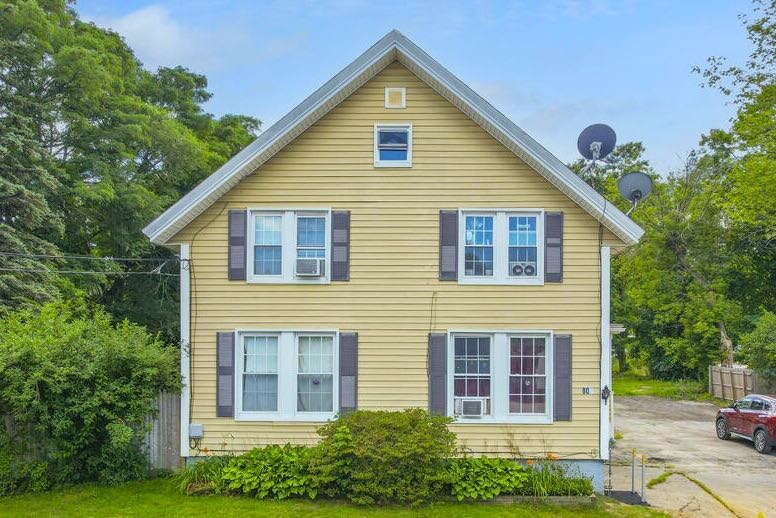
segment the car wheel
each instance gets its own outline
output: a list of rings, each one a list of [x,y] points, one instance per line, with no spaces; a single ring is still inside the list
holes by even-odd
[[[767,434],[764,430],[757,430],[754,435],[753,439],[755,449],[760,453],[766,453],[770,450],[770,446],[769,441]]]
[[[716,430],[718,438],[724,440],[730,439],[731,436],[729,431],[727,421],[723,418],[719,418],[716,422]]]

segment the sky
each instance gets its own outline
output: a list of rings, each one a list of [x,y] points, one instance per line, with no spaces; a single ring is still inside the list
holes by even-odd
[[[613,126],[620,142],[643,141],[649,161],[663,174],[680,169],[689,153],[710,128],[727,128],[734,109],[718,91],[700,87],[701,78],[690,70],[696,65],[703,66],[708,56],[724,56],[736,64],[743,61],[751,49],[738,15],[752,9],[747,0],[546,0],[478,1],[390,1],[344,0],[338,1],[244,0],[77,0],[76,7],[82,18],[119,32],[147,68],[181,65],[207,76],[213,97],[205,108],[216,115],[235,113],[256,116],[266,129],[390,30],[397,28],[566,163],[577,159],[576,142],[579,132],[589,124],[602,122]]]

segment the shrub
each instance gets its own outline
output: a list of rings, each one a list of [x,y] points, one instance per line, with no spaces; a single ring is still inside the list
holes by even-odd
[[[107,314],[99,310],[88,310],[75,304],[54,302],[37,309],[26,309],[5,315],[0,321],[0,415],[10,416],[11,427],[0,425],[0,446],[3,452],[0,462],[0,492],[44,489],[57,484],[93,481],[109,484],[140,477],[147,473],[147,463],[142,451],[142,442],[147,416],[155,411],[155,400],[160,390],[177,390],[180,384],[177,349],[167,347],[139,326],[124,322],[113,325]]]
[[[552,496],[586,496],[593,494],[593,488],[591,480],[585,477],[568,472],[562,465],[548,461],[540,461],[530,470],[524,484],[517,488],[514,494],[539,497]]]
[[[224,489],[223,473],[224,469],[234,457],[228,456],[212,456],[198,461],[180,470],[174,475],[174,479],[178,486],[181,492],[188,494],[213,493],[221,493]]]
[[[303,446],[283,446],[272,445],[262,448],[256,448],[245,454],[231,459],[223,469],[221,475],[222,487],[231,491],[262,498],[282,499],[299,496],[313,498],[317,497],[318,487],[317,479],[309,472],[309,462],[311,449]]]
[[[460,501],[466,499],[474,500],[483,499],[490,499],[503,494],[511,494],[516,492],[524,483],[528,477],[527,469],[513,461],[499,458],[478,457],[480,458],[462,458],[451,461],[449,471],[450,493]]]
[[[448,430],[449,418],[431,415],[423,409],[411,409],[400,412],[359,410],[342,416],[319,429],[322,441],[310,467],[319,479],[326,494],[332,496],[338,493],[359,504],[386,504],[391,503],[416,504],[430,500],[442,493],[447,477],[448,460],[455,452],[455,434]]]
[[[770,379],[776,380],[776,314],[766,310],[757,321],[754,329],[752,332],[742,336],[740,341],[741,345],[740,353],[745,363],[751,368],[760,374]]]

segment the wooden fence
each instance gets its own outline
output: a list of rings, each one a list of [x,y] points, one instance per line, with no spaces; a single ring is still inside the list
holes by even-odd
[[[744,397],[749,394],[753,393],[762,394],[771,394],[776,393],[776,382],[770,382],[751,370],[743,367],[725,367],[719,366],[709,366],[709,391],[713,396],[730,401],[734,401]]]
[[[160,393],[157,399],[158,415],[154,418],[148,417],[146,423],[151,427],[145,435],[144,444],[146,448],[149,465],[152,469],[162,469],[173,470],[181,466],[182,462],[180,455],[180,395],[171,393]],[[10,415],[0,415],[0,433],[5,427],[5,432],[11,436],[15,434],[18,426]],[[39,451],[39,447],[33,447],[30,457],[35,458]]]
[[[160,393],[158,400],[158,415],[154,418],[148,418],[148,422],[151,426],[145,437],[145,443],[150,466],[155,469],[165,469],[170,470],[178,468],[181,464],[180,449],[180,395],[170,393]]]

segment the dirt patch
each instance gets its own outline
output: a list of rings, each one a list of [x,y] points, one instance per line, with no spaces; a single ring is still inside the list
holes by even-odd
[[[760,511],[767,517],[776,518],[776,454],[759,455],[748,441],[737,439],[726,441],[718,440],[713,429],[717,407],[711,403],[667,400],[653,397],[617,397],[615,403],[615,430],[623,435],[611,453],[616,463],[629,464],[632,450],[647,456],[646,480],[656,477],[666,468],[682,471],[703,483],[723,499],[741,516],[755,518]],[[681,477],[672,477],[667,481],[646,491],[646,500],[652,504],[680,516],[711,518],[734,516],[694,484]],[[616,489],[630,489],[630,466],[616,466],[613,478]],[[638,470],[636,488],[640,487],[640,470]]]

